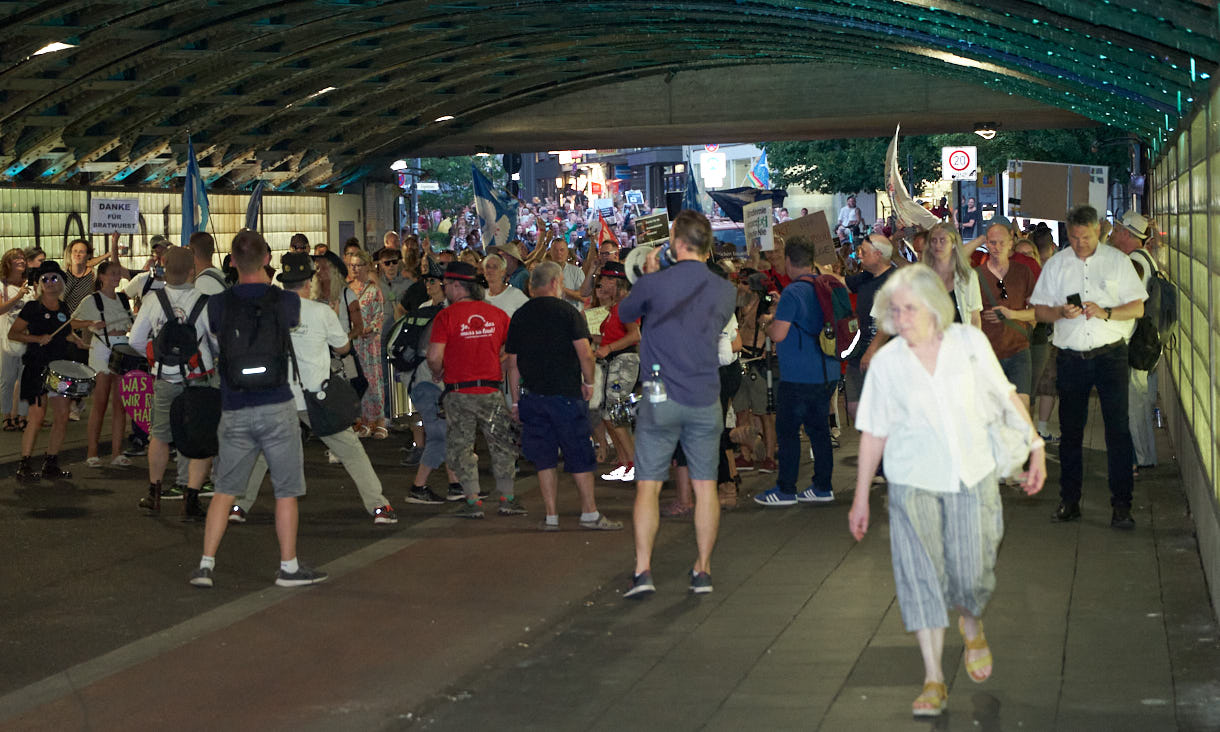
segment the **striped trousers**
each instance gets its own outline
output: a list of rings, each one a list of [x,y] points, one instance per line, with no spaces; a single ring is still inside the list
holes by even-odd
[[[905,627],[909,632],[921,629],[948,627],[948,609],[961,607],[974,616],[980,616],[995,587],[994,567],[1003,531],[1003,516],[997,481],[993,473],[974,486],[962,485],[958,493],[941,493],[890,483],[889,488],[889,510],[892,559],[897,595]]]

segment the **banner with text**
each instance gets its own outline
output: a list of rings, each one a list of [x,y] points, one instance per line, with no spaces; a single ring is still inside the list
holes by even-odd
[[[772,203],[770,199],[765,199],[743,206],[743,226],[747,249],[757,246],[761,251],[771,251],[775,248],[773,229]]]

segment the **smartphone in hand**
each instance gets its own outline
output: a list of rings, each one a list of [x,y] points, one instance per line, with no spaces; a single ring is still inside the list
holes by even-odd
[[[1067,302],[1075,307],[1083,309],[1083,306],[1080,294],[1071,294],[1067,296]]]

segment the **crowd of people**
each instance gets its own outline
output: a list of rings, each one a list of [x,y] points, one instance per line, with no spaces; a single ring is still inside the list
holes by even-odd
[[[453,506],[454,517],[483,520],[489,511],[476,455],[479,433],[489,454],[497,515],[524,516],[515,478],[520,458],[538,470],[544,531],[560,530],[557,471],[561,463],[579,489],[581,529],[614,531],[624,526],[597,510],[594,481],[634,483],[635,567],[625,597],[644,598],[657,591],[650,565],[660,518],[691,516],[698,546],[687,584],[696,595],[713,592],[711,562],[721,511],[739,507],[742,472],[774,473],[775,484],[751,498],[765,509],[836,503],[832,480],[841,430],[840,397],[861,442],[848,530],[862,540],[870,524],[870,490],[886,483],[895,580],[905,625],[919,639],[926,681],[911,710],[917,717],[941,714],[947,697],[940,657],[949,612],[957,610],[970,678],[984,682],[994,665],[980,619],[995,586],[994,564],[1003,531],[1000,486],[1006,482],[1035,494],[1045,479],[1046,443],[1059,443],[1061,501],[1052,520],[1073,522],[1082,516],[1082,441],[1090,390],[1098,389],[1109,458],[1112,527],[1131,530],[1133,475],[1156,462],[1151,427],[1156,379],[1128,367],[1127,346],[1156,266],[1146,251],[1154,226],[1134,211],[1110,228],[1087,206],[1066,214],[1067,246],[1059,250],[1049,229],[1022,230],[1000,216],[974,222],[979,231],[966,242],[952,222],[891,239],[849,214],[838,218],[839,251],[826,259],[803,237],[778,238],[772,251],[737,252],[716,243],[707,217],[684,210],[672,220],[669,241],[630,266],[623,261],[632,235],[630,215],[619,208],[610,223],[570,203],[547,202],[521,216],[521,238],[484,249],[469,216],[421,215],[421,236],[389,232],[373,247],[349,240],[338,253],[297,233],[278,262],[257,232],[241,231],[220,268],[212,236],[197,232],[183,248],[158,239],[144,271],[129,271],[111,254],[94,257],[87,241],[72,242],[63,268],[40,251],[10,250],[0,260],[4,341],[0,346],[0,393],[7,431],[23,431],[18,480],[70,478],[59,457],[75,396],[51,385],[73,382],[75,363],[95,373],[86,467],[127,469],[146,449],[149,485],[139,509],[156,516],[164,500],[183,498],[183,519],[206,521],[202,557],[190,584],[212,587],[216,553],[228,523],[244,523],[269,472],[281,553],[277,584],[296,587],[326,579],[295,557],[296,500],[305,490],[300,423],[352,477],[375,525],[399,520],[360,440],[384,440],[407,409],[395,395],[401,389],[411,400],[403,465],[416,468],[406,503]],[[992,406],[1026,424],[1027,471],[1007,476],[986,446]],[[150,428],[122,446],[129,429],[116,386],[126,370],[139,368],[154,376]],[[200,439],[174,420],[175,404],[206,389],[217,390],[215,426]],[[34,467],[34,449],[49,413],[50,433],[41,468]],[[98,454],[107,409],[111,441],[108,465]],[[802,427],[813,459],[808,483],[803,482]],[[662,507],[660,491],[672,474],[676,497]],[[163,477],[175,448],[180,455],[175,480]],[[835,332],[845,322],[854,338],[845,347]],[[443,465],[445,488],[429,482]],[[1059,430],[1049,423],[1058,397]]]

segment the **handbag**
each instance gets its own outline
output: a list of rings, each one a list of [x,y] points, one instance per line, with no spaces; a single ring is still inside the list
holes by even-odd
[[[323,437],[339,433],[351,427],[360,415],[361,409],[361,399],[349,380],[342,374],[332,372],[331,377],[324,381],[317,392],[302,389],[310,422],[310,429],[316,436]]]
[[[369,382],[358,357],[353,349],[340,357],[332,358],[331,374],[337,374],[348,381],[361,400],[369,388]]]
[[[1001,479],[1013,477],[1019,474],[1029,457],[1033,440],[1033,430],[1007,396],[998,392],[986,374],[982,373],[976,356],[972,353],[970,357],[974,365],[975,384],[982,387],[979,403],[986,428],[988,445],[996,466],[996,476]]]

